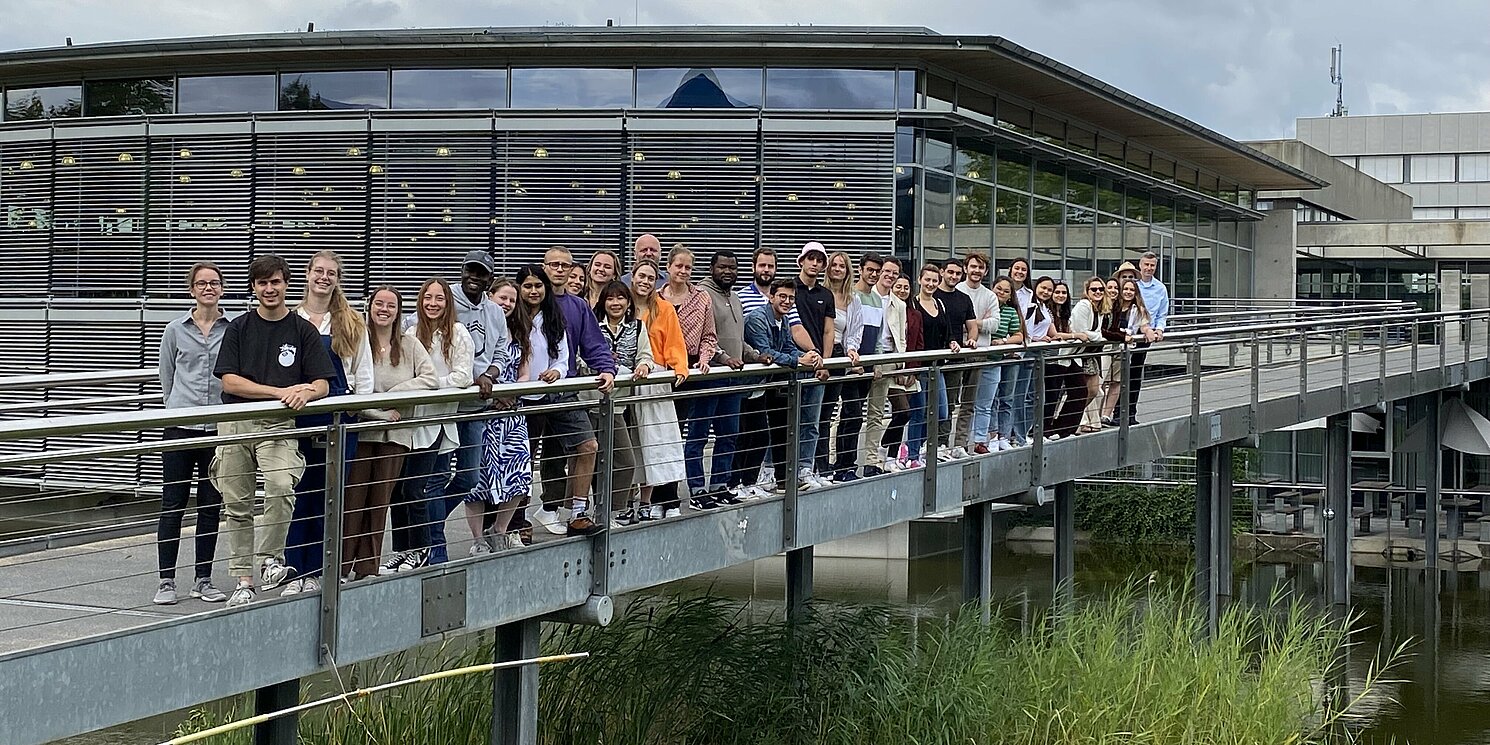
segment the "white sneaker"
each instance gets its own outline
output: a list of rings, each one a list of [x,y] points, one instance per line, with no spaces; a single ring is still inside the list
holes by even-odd
[[[937,460],[940,462],[951,462],[955,457],[951,449],[939,449],[937,452]]]
[[[513,547],[509,544],[511,534],[505,533],[490,533],[485,541],[489,544],[489,552],[494,553],[508,550]],[[520,546],[520,538],[518,544]]]
[[[288,568],[278,559],[271,557],[265,559],[261,565],[261,587],[265,590],[272,589],[285,581],[288,574]]]
[[[319,592],[321,589],[321,583],[319,577],[311,577],[303,580],[302,591],[304,593],[308,593]]]
[[[570,518],[566,509],[562,508],[550,511],[540,506],[533,511],[531,520],[555,535],[567,535],[567,525]]]
[[[1044,437],[1044,442],[1048,443],[1052,443],[1060,440],[1062,436],[1058,435],[1051,435]]]
[[[647,508],[649,511],[649,516],[651,520],[662,520],[666,515],[661,505],[652,505]],[[677,510],[672,511],[676,514]]]
[[[748,493],[745,499],[754,500],[758,500],[766,497],[771,494],[771,489],[758,484],[752,485],[747,488]]]
[[[663,519],[667,519],[679,517],[681,514],[680,508],[669,508],[663,511]]]
[[[883,462],[882,469],[887,472],[898,472],[903,470],[903,466],[898,459],[885,459]]]
[[[158,589],[153,598],[152,602],[157,605],[175,605],[178,601],[176,586],[174,579],[164,579],[160,581]]]
[[[479,537],[472,545],[469,550],[469,556],[476,556],[491,553],[491,549],[485,537]]]
[[[237,607],[249,604],[254,598],[256,594],[254,587],[246,581],[240,581],[227,600],[226,607]]]
[[[285,584],[279,595],[282,597],[297,595],[303,592],[304,579],[295,579]]]
[[[963,446],[958,446],[951,448],[950,453],[952,459],[963,459],[969,457],[969,451]]]

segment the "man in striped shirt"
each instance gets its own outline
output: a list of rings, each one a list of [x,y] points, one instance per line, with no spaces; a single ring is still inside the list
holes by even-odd
[[[756,392],[742,402],[734,472],[729,484],[731,491],[742,497],[762,497],[769,489],[758,487],[757,482],[769,445],[766,397],[762,392]],[[745,283],[737,293],[745,315],[769,304],[770,286],[776,276],[777,260],[775,249],[760,246],[752,254],[752,281]],[[810,349],[811,342],[802,326],[797,312],[793,306],[783,319],[793,340],[800,349]]]

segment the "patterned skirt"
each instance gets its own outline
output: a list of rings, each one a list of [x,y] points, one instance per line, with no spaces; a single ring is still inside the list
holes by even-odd
[[[483,448],[477,484],[465,501],[499,504],[528,496],[533,482],[532,465],[526,417],[515,413],[487,420],[483,436]]]

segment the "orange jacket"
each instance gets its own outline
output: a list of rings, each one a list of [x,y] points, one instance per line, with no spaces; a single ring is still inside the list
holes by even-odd
[[[675,310],[669,302],[659,297],[652,301],[653,312],[649,314],[643,310],[639,316],[647,328],[654,358],[658,364],[672,370],[678,375],[687,375],[689,370],[687,351],[682,329]]]

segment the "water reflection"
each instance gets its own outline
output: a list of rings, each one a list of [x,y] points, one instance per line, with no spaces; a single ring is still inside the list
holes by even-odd
[[[1378,560],[1356,565],[1351,612],[1359,616],[1357,642],[1346,654],[1344,679],[1324,683],[1339,686],[1337,700],[1354,700],[1379,662],[1378,651],[1403,646],[1407,654],[1369,697],[1355,704],[1364,721],[1363,743],[1405,742],[1462,745],[1490,743],[1490,588],[1490,569],[1445,573],[1440,593],[1419,564],[1393,564]],[[961,557],[955,527],[935,536],[920,535],[911,558],[816,558],[815,590],[820,599],[909,605],[934,615],[954,612],[962,602]],[[1236,601],[1262,606],[1275,597],[1303,600],[1322,612],[1330,612],[1326,566],[1311,557],[1274,553],[1263,556],[1238,555],[1234,584]],[[1026,619],[1052,600],[1052,567],[1049,549],[1002,545],[995,548],[993,587],[1007,617]],[[1176,551],[1086,550],[1076,557],[1078,594],[1102,593],[1150,572],[1162,579],[1181,581],[1191,572],[1188,553]],[[715,592],[760,601],[764,607],[774,609],[784,596],[784,561],[777,557],[682,583],[684,587],[712,586]]]

